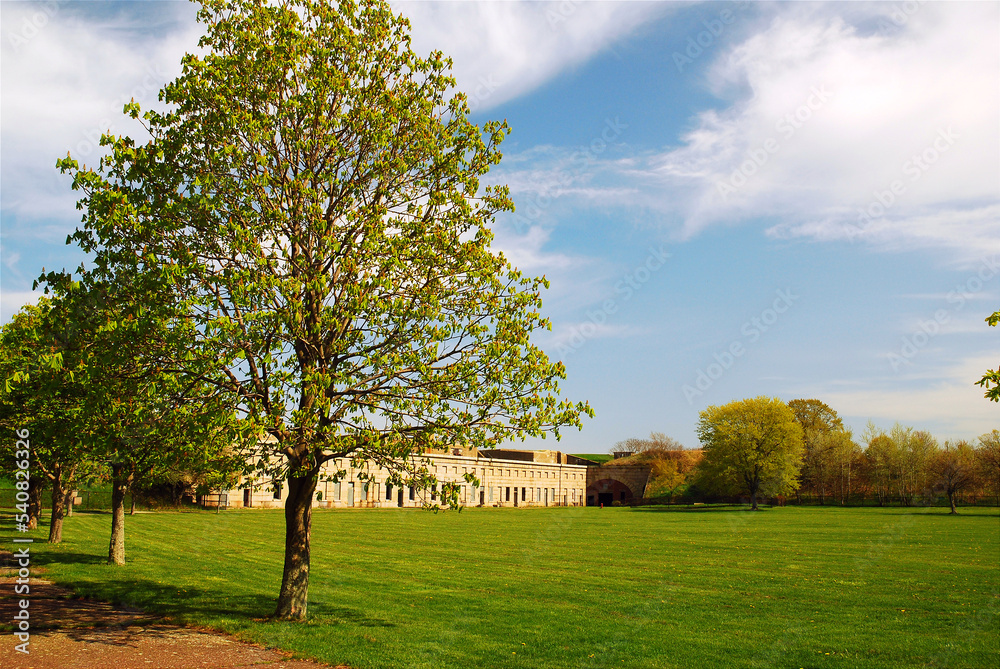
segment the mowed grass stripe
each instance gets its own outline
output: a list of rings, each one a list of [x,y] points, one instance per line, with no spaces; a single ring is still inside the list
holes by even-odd
[[[103,565],[110,520],[106,514],[79,514],[68,520],[63,546],[36,545],[37,559],[55,579],[87,594],[166,613],[185,622],[216,627],[259,643],[286,648],[324,661],[360,667],[920,667],[994,667],[1000,662],[1000,511],[972,508],[953,518],[940,509],[781,508],[752,513],[737,508],[700,508],[696,510],[651,508],[470,509],[437,514],[415,510],[325,510],[314,513],[309,622],[301,624],[267,622],[281,579],[284,520],[281,511],[139,514],[127,519],[128,564],[122,569]]]

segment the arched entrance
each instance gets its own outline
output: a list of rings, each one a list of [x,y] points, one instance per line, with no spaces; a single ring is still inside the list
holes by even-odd
[[[586,492],[587,506],[598,506],[600,505],[609,506],[614,502],[621,502],[626,503],[632,500],[634,496],[632,490],[625,484],[620,481],[609,478],[605,478],[594,482],[589,485]]]

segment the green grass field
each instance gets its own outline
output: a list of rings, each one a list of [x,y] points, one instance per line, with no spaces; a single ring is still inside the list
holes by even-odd
[[[127,519],[128,565],[121,569],[104,566],[110,521],[107,514],[85,513],[67,520],[64,545],[35,544],[33,564],[80,593],[165,613],[182,622],[209,626],[327,662],[360,667],[793,667],[907,667],[994,668],[1000,666],[1000,517],[998,509],[970,509],[953,518],[943,509],[774,508],[755,513],[736,508],[644,508],[474,509],[436,514],[417,510],[317,511],[314,516],[309,623],[267,623],[280,584],[284,519],[280,510],[138,514]]]

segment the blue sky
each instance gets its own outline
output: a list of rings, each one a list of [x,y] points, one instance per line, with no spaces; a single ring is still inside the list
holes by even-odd
[[[869,419],[886,428],[898,420],[946,439],[969,438],[1000,426],[1000,406],[986,401],[974,381],[999,363],[1000,331],[986,327],[984,318],[1000,306],[1000,6],[995,3],[734,3],[572,2],[398,2],[393,5],[412,20],[415,50],[441,49],[454,58],[457,83],[472,99],[475,120],[506,119],[513,129],[491,182],[510,184],[518,211],[497,221],[497,245],[523,270],[552,280],[543,302],[554,329],[536,342],[567,364],[566,397],[589,400],[598,414],[579,432],[567,432],[557,448],[572,452],[603,452],[621,439],[661,430],[693,448],[699,410],[753,395],[822,399],[859,434]],[[4,322],[32,296],[31,281],[44,268],[76,267],[83,256],[63,242],[80,220],[68,182],[52,165],[68,151],[83,162],[96,163],[100,131],[142,135],[120,112],[129,97],[148,107],[200,35],[192,4],[181,2],[3,3],[0,55],[0,316]]]

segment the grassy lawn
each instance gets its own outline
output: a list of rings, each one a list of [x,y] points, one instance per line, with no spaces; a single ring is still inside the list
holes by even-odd
[[[284,519],[280,510],[138,514],[127,519],[127,567],[104,566],[110,522],[107,514],[84,513],[67,520],[63,546],[34,545],[34,565],[81,593],[166,613],[180,621],[223,629],[250,640],[351,667],[802,667],[1000,667],[1000,511],[974,508],[952,518],[942,509],[893,509],[781,508],[752,513],[738,508],[478,509],[435,514],[416,510],[317,511],[314,516],[309,623],[266,623],[280,584]],[[5,546],[9,546],[11,518],[1,517]]]

